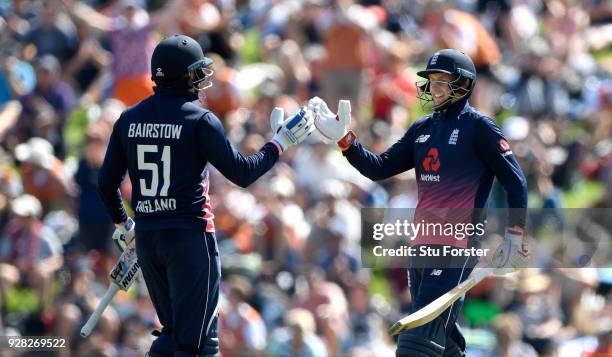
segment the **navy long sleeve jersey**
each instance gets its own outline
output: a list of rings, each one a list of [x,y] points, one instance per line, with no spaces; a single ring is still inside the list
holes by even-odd
[[[145,230],[178,228],[213,231],[213,217],[208,196],[208,162],[232,182],[242,187],[246,187],[270,169],[279,158],[278,149],[271,143],[267,143],[254,155],[244,156],[236,150],[226,137],[222,123],[213,113],[192,101],[190,95],[168,89],[156,88],[156,93],[123,113],[114,126],[98,181],[100,194],[114,223],[126,221],[127,217],[121,201],[119,186],[127,170],[132,184],[132,206],[134,210],[137,230]]]
[[[381,180],[414,168],[418,187],[418,201],[417,208],[484,208],[495,176],[500,181],[507,193],[508,205],[510,209],[509,224],[524,227],[527,203],[527,190],[525,178],[505,138],[494,121],[475,110],[465,100],[448,109],[446,113],[436,112],[414,123],[400,140],[379,156],[363,148],[356,140],[344,153],[351,164],[367,177],[373,180]]]

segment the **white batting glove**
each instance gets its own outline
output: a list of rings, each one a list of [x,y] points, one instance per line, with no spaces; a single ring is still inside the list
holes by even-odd
[[[115,243],[123,253],[129,247],[131,243],[135,236],[135,223],[132,219],[128,217],[127,221],[122,224],[115,224],[116,228],[112,236]]]
[[[284,118],[284,110],[279,107],[275,107],[270,116],[270,124],[275,133],[276,133],[272,139],[280,148],[284,152],[291,146],[295,145],[301,142],[314,131],[313,120],[311,112],[304,107],[303,107],[294,115],[286,120]]]
[[[340,100],[338,104],[338,113],[334,114],[328,107],[325,101],[318,97],[312,97],[308,103],[308,108],[314,113],[314,125],[323,137],[334,142],[337,142],[343,138],[348,132],[348,128],[351,122],[351,110],[350,101],[346,100]]]
[[[492,266],[496,268],[495,273],[501,275],[509,273],[521,268],[527,267],[527,263],[529,262],[529,245],[522,229],[517,227],[507,229],[503,240],[501,244],[497,249],[492,260]]]

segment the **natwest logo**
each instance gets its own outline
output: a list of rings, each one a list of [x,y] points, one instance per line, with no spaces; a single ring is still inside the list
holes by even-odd
[[[421,173],[420,180],[426,182],[440,182],[440,175],[437,173],[440,168],[441,163],[439,159],[439,154],[438,149],[434,147],[429,149],[426,156],[423,161],[422,164],[425,173]]]
[[[428,182],[440,182],[440,175],[438,174],[421,174],[420,177],[421,181]]]
[[[430,172],[436,172],[438,171],[440,167],[440,163],[438,149],[434,147],[435,148],[430,148],[425,159],[423,160],[423,164],[422,164],[425,171]]]

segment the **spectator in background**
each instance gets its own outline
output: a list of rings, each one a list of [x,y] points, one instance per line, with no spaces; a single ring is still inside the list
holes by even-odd
[[[3,265],[3,272],[17,270],[11,274],[3,274],[3,278],[9,276],[16,278],[16,280],[6,280],[1,282],[7,286],[12,286],[22,281],[26,282],[36,290],[43,307],[52,304],[50,293],[50,284],[55,273],[63,264],[63,251],[61,243],[52,230],[44,226],[40,219],[42,212],[41,203],[32,195],[22,195],[12,202],[11,210],[13,217],[9,222],[2,233],[0,241],[0,259]]]
[[[77,216],[79,221],[78,246],[86,251],[96,250],[104,255],[110,254],[111,242],[110,237],[114,228],[105,210],[97,190],[97,180],[99,168],[101,167],[106,149],[114,123],[126,107],[120,101],[113,99],[107,99],[102,106],[100,116],[87,126],[85,146],[78,164],[77,170],[74,176],[75,183],[80,187],[77,206]]]
[[[306,221],[303,210],[296,202],[296,193],[293,178],[286,174],[274,176],[265,186],[267,190],[263,191],[263,187],[259,187],[257,200],[268,208],[261,222],[267,227],[264,234],[259,241],[258,247],[260,253],[265,260],[276,269],[281,269],[296,272],[303,259],[303,250],[311,228]]]
[[[241,103],[241,98],[235,83],[236,77],[236,73],[235,69],[226,65],[224,60],[216,54],[208,56],[214,61],[211,66],[214,71],[215,81],[215,85],[207,89],[205,101],[206,101],[206,107],[213,112],[224,122],[227,115],[238,109]]]
[[[612,355],[612,326],[608,320],[607,326],[603,327],[596,333],[597,339],[597,345],[593,348],[588,348],[583,354],[584,357],[606,357]]]
[[[54,156],[53,149],[50,143],[46,139],[34,137],[29,140],[25,143],[19,144],[15,149],[15,157],[20,163],[20,169],[25,193],[35,196],[39,200],[42,207],[42,212],[46,213],[55,208],[62,208],[69,205],[70,199],[75,193],[75,189],[73,183],[66,175],[63,162],[58,159]]]
[[[283,77],[280,84],[280,92],[295,95],[300,102],[306,100],[309,94],[308,85],[311,80],[311,72],[301,50],[298,42],[292,39],[283,39],[279,36],[275,34],[269,34],[263,40],[262,57],[265,62],[279,66],[283,73]]]
[[[467,12],[455,8],[448,2],[441,0],[434,0],[425,6],[425,14],[423,20],[423,24],[428,33],[432,36],[429,40],[431,46],[443,48],[454,48],[462,51],[472,59],[479,75],[489,67],[498,63],[501,58],[501,54],[495,39],[492,35],[480,22],[475,16]]]
[[[511,309],[518,317],[524,329],[525,341],[535,348],[539,354],[548,354],[553,352],[556,348],[556,338],[559,334],[562,326],[561,318],[560,303],[556,295],[557,291],[552,288],[552,282],[550,277],[537,271],[537,269],[524,269],[519,276],[518,289],[518,305]]]
[[[537,354],[533,348],[521,340],[523,333],[522,325],[520,319],[515,315],[510,313],[498,315],[493,322],[493,326],[496,336],[496,346],[489,356],[494,357],[512,357],[516,356],[527,357],[537,357]]]
[[[36,7],[36,3],[28,0],[13,0],[10,8],[6,12],[1,14],[6,20],[9,31],[5,31],[9,34],[10,32],[15,39],[22,40],[25,36],[32,28],[32,24],[35,20],[40,9]]]
[[[24,51],[26,59],[30,59],[34,56],[41,57],[45,55],[51,55],[62,61],[67,61],[73,56],[77,47],[77,43],[73,26],[68,17],[60,11],[60,5],[59,1],[53,0],[43,0],[40,5],[40,12],[38,13],[37,20],[32,28],[26,35],[23,42],[26,46]]]
[[[213,31],[223,24],[223,18],[218,6],[215,2],[207,0],[186,0],[181,1],[183,8],[176,21],[174,22],[177,26],[176,30],[189,36],[196,39],[200,36],[205,36],[207,32]]]
[[[329,356],[323,342],[315,333],[315,322],[313,316],[307,309],[295,308],[288,311],[285,316],[285,326],[274,331],[270,339],[266,352],[269,357],[322,357]]]
[[[95,293],[106,288],[97,280],[89,257],[83,256],[70,264],[67,272],[70,277],[68,284],[58,297],[54,306],[53,333],[57,336],[73,336],[77,335],[84,322],[94,311],[101,299]],[[104,342],[112,346],[119,336],[119,332],[122,327],[118,310],[116,306],[121,297],[117,297],[114,304],[109,305],[102,314],[94,332],[87,340],[75,341],[73,348],[88,348],[90,343],[95,344]]]
[[[353,250],[348,248],[348,224],[344,218],[338,215],[331,218],[327,225],[328,235],[323,243],[323,249],[320,248],[317,265],[324,269],[327,278],[340,286],[346,291],[350,285],[354,280],[359,268],[359,259],[353,254]]]
[[[41,203],[43,212],[46,213],[55,208],[65,207],[69,203],[69,199],[75,194],[73,183],[65,174],[64,163],[58,159],[53,154],[53,148],[49,142],[42,138],[32,138],[25,143],[19,144],[15,149],[15,158],[19,161],[24,190],[26,193],[36,197]]]
[[[120,342],[118,350],[118,355],[124,357],[140,357],[152,342],[152,336],[150,333],[150,327],[138,316],[132,316],[126,319],[128,320],[120,326],[119,339]]]
[[[92,32],[92,27],[86,22],[78,19],[75,21],[79,43],[75,56],[66,64],[65,69],[66,75],[74,80],[73,85],[79,92],[84,93],[84,97],[87,98],[94,96],[89,93],[95,91],[99,94],[90,99],[91,101],[101,99],[103,87],[102,79],[113,61],[112,55]],[[92,103],[83,103],[81,100],[81,104],[87,105]]]
[[[258,311],[254,309],[247,301],[250,297],[252,293],[252,286],[246,278],[236,275],[228,278],[229,292],[227,295],[227,304],[220,309],[219,330],[220,351],[222,355],[227,357],[240,356],[263,356],[263,352],[265,348],[267,339],[266,327]]]
[[[0,104],[20,98],[32,92],[36,86],[36,74],[34,68],[29,62],[21,60],[17,57],[9,53],[6,57],[0,56]],[[13,44],[0,42],[0,49],[7,45],[9,49]]]
[[[166,24],[167,28],[166,33],[181,33],[189,36],[195,39],[202,47],[205,53],[209,52],[213,52],[220,55],[226,61],[232,61],[235,54],[224,37],[224,30],[231,21],[222,11],[225,6],[215,1],[207,0],[180,0],[176,5],[182,8],[177,13],[176,20]],[[217,58],[214,62],[217,63]]]
[[[323,271],[315,266],[305,269],[308,288],[305,294],[297,297],[297,301],[294,307],[303,308],[309,311],[315,319],[318,334],[324,338],[328,353],[332,356],[340,355],[343,351],[343,344],[349,334],[349,317],[348,304],[346,296],[341,288],[336,284],[327,280]]]
[[[74,177],[75,182],[80,188],[80,194],[78,197],[78,216],[79,224],[78,245],[86,251],[94,249],[103,254],[110,254],[112,245],[110,240],[114,227],[105,211],[97,190],[97,181],[98,173],[103,161],[108,141],[111,133],[98,123],[89,124],[87,131],[85,147],[83,151],[83,157],[80,159],[77,171]]]
[[[20,177],[17,171],[12,168],[13,161],[10,155],[5,150],[0,147],[0,231],[3,230],[10,216],[10,203],[12,199],[20,195],[23,189]]]
[[[434,0],[425,6],[425,15],[423,21],[423,25],[431,37],[429,45],[439,48],[451,48],[463,51],[472,59],[476,68],[478,81],[471,99],[472,104],[487,115],[494,115],[496,110],[495,96],[491,95],[491,81],[494,80],[490,69],[501,61],[501,53],[494,37],[481,23],[475,16],[467,12],[456,9],[448,1]]]
[[[12,100],[0,105],[0,141],[4,141],[6,136],[10,129],[14,127],[22,111],[22,106],[18,101]]]
[[[63,133],[67,118],[75,104],[75,95],[73,89],[61,79],[61,67],[59,61],[53,55],[46,55],[35,60],[36,77],[37,85],[33,92],[21,98],[23,109],[21,116],[15,128],[17,136],[22,140],[35,136],[44,138],[51,143],[58,158],[63,159],[65,154],[64,137]]]
[[[351,326],[352,343],[354,353],[360,349],[367,351],[375,351],[380,355],[393,355],[393,350],[386,344],[385,337],[385,331],[380,327],[384,325],[383,319],[375,311],[370,303],[371,299],[368,289],[369,276],[366,275],[362,276],[354,276],[351,284],[349,295]]]
[[[69,271],[70,275],[70,281],[64,289],[58,296],[55,302],[53,331],[56,336],[73,336],[77,334],[81,323],[88,314],[94,310],[97,302],[92,288],[95,283],[95,276],[86,258],[77,260]],[[104,328],[107,322],[105,318],[115,310],[111,307],[102,315],[100,327]]]
[[[405,121],[407,116],[406,110],[409,110],[416,101],[416,88],[414,84],[416,80],[413,74],[409,73],[405,64],[409,55],[407,46],[397,41],[389,50],[385,52],[382,65],[378,69],[373,81],[372,100],[373,118],[386,121],[390,124],[394,122],[392,116],[394,110],[398,107],[402,109],[403,121]],[[404,127],[406,123],[400,123],[399,127]]]
[[[111,44],[111,49],[113,56],[112,71],[114,82],[112,93],[112,97],[122,101],[127,106],[133,105],[153,94],[153,83],[150,77],[150,60],[153,48],[152,37],[152,30],[171,20],[175,19],[180,8],[177,4],[177,0],[172,0],[168,2],[167,6],[150,15],[143,6],[143,1],[137,0],[125,0],[117,1],[107,15],[92,8],[82,3],[71,0],[63,0],[73,15],[98,30],[108,34]]]
[[[358,108],[361,102],[366,75],[365,71],[369,64],[368,51],[371,50],[367,33],[357,24],[348,17],[346,11],[354,0],[333,0],[326,16],[325,21],[321,21],[319,31],[321,32],[326,52],[325,68],[321,78],[321,84],[322,96],[327,102],[336,103],[341,99],[349,99],[354,107]]]

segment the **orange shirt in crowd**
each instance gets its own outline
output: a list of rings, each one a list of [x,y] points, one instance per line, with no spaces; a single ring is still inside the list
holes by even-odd
[[[325,36],[324,44],[327,52],[327,56],[324,67],[328,70],[363,70],[367,65],[367,50],[368,46],[366,36],[363,30],[355,24],[348,22],[344,23],[336,21],[328,30]]]
[[[445,20],[445,25],[442,31],[441,39],[444,47],[461,49],[465,51],[467,55],[471,57],[476,67],[491,65],[498,63],[501,58],[501,53],[493,37],[484,27],[475,16],[469,13],[453,9],[445,10],[444,18]],[[460,44],[467,39],[461,39],[466,36],[473,36],[476,44],[475,48],[465,48]]]
[[[49,170],[26,163],[22,163],[22,180],[25,193],[32,195],[39,199],[44,211],[47,212],[55,202],[64,202],[68,194],[66,187],[63,181],[63,164],[59,159],[54,159],[53,167]]]

